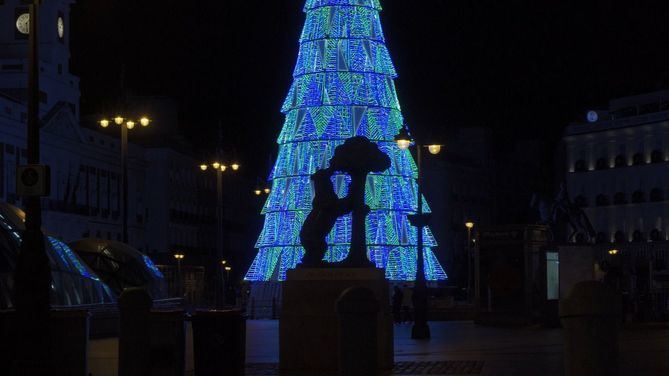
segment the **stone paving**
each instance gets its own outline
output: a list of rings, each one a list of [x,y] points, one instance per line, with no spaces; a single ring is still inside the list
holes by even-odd
[[[563,374],[563,349],[561,329],[524,328],[502,328],[477,326],[471,322],[430,322],[432,337],[430,341],[418,341],[410,339],[410,324],[395,325],[395,356],[396,366],[391,375],[474,375],[493,376],[500,375],[557,376]],[[669,325],[646,325],[622,330],[620,338],[620,361],[621,375],[648,376],[669,375]],[[247,359],[249,376],[263,375],[272,376],[278,375],[278,321],[249,321],[247,328]],[[91,376],[116,376],[117,341],[113,339],[91,341],[89,361]],[[189,333],[187,340],[187,369],[192,375],[192,341]]]

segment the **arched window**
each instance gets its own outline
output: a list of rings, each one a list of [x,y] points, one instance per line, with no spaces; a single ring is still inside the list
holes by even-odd
[[[650,240],[655,241],[660,241],[661,239],[661,233],[659,229],[653,229],[650,233]]]
[[[627,241],[625,234],[621,231],[619,230],[614,234],[614,238],[616,243],[622,243]]]
[[[615,167],[623,167],[627,166],[626,158],[622,155],[619,155],[615,157]]]
[[[633,155],[633,165],[640,165],[644,164],[644,161],[643,154],[639,153],[637,153]]]
[[[617,192],[614,196],[614,204],[618,205],[625,204],[627,203],[626,199],[625,194],[624,192]]]
[[[639,190],[636,191],[632,193],[632,202],[635,203],[640,203],[645,201],[644,192]]]
[[[659,188],[655,188],[651,190],[649,197],[650,197],[650,201],[655,202],[663,201],[664,199],[664,192]]]
[[[603,194],[599,194],[596,198],[596,205],[599,206],[606,206],[610,204],[608,196],[607,196]]]
[[[661,151],[659,150],[655,150],[651,152],[651,163],[658,163],[663,162],[663,156]]]
[[[599,170],[607,169],[609,166],[607,160],[604,158],[598,158],[596,162],[596,169]]]
[[[596,242],[599,243],[604,243],[608,242],[608,235],[604,232],[598,232],[596,236]]]
[[[586,197],[582,195],[579,195],[575,197],[574,202],[576,206],[581,207],[587,207],[588,205]]]
[[[634,242],[640,242],[644,241],[644,237],[642,232],[638,230],[635,230],[632,237]]]
[[[579,160],[575,162],[574,169],[577,173],[578,172],[586,171],[586,162],[583,160]]]

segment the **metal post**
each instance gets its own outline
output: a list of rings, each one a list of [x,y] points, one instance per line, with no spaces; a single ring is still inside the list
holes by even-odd
[[[430,339],[430,330],[427,321],[427,291],[424,267],[423,242],[423,229],[427,223],[427,216],[424,215],[422,204],[422,173],[421,169],[422,159],[422,145],[417,145],[417,197],[418,201],[417,206],[417,213],[414,224],[417,228],[417,256],[416,277],[414,287],[413,301],[414,307],[414,323],[412,329],[412,339]]]
[[[471,293],[472,281],[472,265],[471,242],[471,227],[467,227],[467,242],[466,253],[468,262],[467,277],[467,301],[471,303],[471,299],[472,295]]]
[[[219,267],[220,275],[216,272],[216,282],[214,285],[217,290],[215,296],[219,299],[215,299],[215,305],[219,308],[223,306],[225,301],[225,295],[226,281],[223,280],[222,268],[224,267],[221,263],[223,256],[223,251],[222,230],[223,224],[222,201],[222,172],[220,168],[216,172],[216,185],[216,238],[216,263]]]
[[[122,177],[121,186],[122,191],[121,195],[122,203],[122,237],[123,243],[128,244],[128,170],[127,164],[128,144],[128,130],[126,125],[124,122],[121,126],[121,161]]]
[[[183,282],[181,268],[181,260],[177,258],[177,277],[178,287],[177,291],[179,295],[180,298],[183,298]]]
[[[23,197],[25,208],[25,231],[22,236],[21,248],[14,276],[14,301],[18,322],[18,334],[17,353],[13,373],[23,375],[40,375],[49,373],[50,341],[49,327],[51,271],[44,243],[44,235],[41,230],[41,203],[39,197]],[[39,124],[39,89],[38,12],[40,1],[36,0],[30,5],[28,100],[27,147],[28,164],[39,164],[40,157]]]

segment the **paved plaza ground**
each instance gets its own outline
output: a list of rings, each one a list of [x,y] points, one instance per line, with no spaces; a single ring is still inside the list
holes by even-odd
[[[395,360],[397,365],[392,375],[534,375],[547,376],[563,374],[563,346],[561,329],[525,328],[500,328],[479,326],[467,321],[455,322],[431,322],[432,339],[428,341],[410,340],[410,324],[395,325]],[[657,376],[669,374],[669,325],[654,324],[624,329],[620,337],[621,375]],[[277,375],[278,351],[278,321],[247,321],[247,353],[248,375]],[[92,340],[90,352],[90,368],[92,376],[116,376],[117,348],[117,339]],[[192,347],[189,333],[187,349],[187,371],[192,372]]]

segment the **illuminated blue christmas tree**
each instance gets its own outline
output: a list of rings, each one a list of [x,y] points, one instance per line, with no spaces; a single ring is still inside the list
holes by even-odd
[[[313,197],[310,175],[319,169],[326,168],[335,148],[352,136],[364,136],[375,142],[392,160],[392,167],[384,173],[368,176],[365,200],[372,210],[367,219],[367,236],[368,256],[378,267],[386,269],[386,278],[393,280],[414,280],[416,270],[416,228],[410,225],[406,216],[416,212],[416,166],[410,152],[399,150],[393,139],[404,124],[393,80],[397,75],[386,46],[379,15],[381,8],[379,0],[307,0],[305,7],[306,20],[300,41],[298,60],[294,72],[294,80],[282,108],[286,118],[278,140],[279,154],[271,175],[272,191],[263,209],[265,224],[256,245],[259,251],[245,279],[253,281],[284,280],[287,269],[296,267],[304,252],[299,239],[300,227],[310,211]],[[351,215],[339,219],[328,239],[329,247],[325,259],[333,263],[347,257],[351,234]],[[447,279],[431,249],[437,244],[429,229],[425,227],[425,273],[428,280]],[[348,175],[333,176],[334,187],[341,198],[347,194]],[[430,209],[424,201],[424,208]]]

